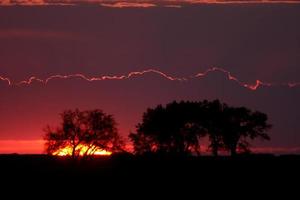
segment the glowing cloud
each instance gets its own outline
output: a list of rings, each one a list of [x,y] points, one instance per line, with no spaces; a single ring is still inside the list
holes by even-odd
[[[3,81],[7,82],[9,84],[7,85],[12,85],[12,84],[9,78],[8,78],[1,76],[0,75],[0,80]]]
[[[0,5],[5,6],[12,6],[16,5],[29,6],[39,6],[56,5],[60,5],[64,6],[69,5],[78,5],[85,4],[98,5],[115,8],[126,8],[130,7],[139,8],[149,8],[157,6],[174,7],[182,7],[182,5],[197,4],[256,4],[260,3],[265,4],[270,4],[268,3],[275,4],[281,3],[295,4],[300,3],[299,0],[0,0]]]
[[[14,5],[23,6],[39,6],[56,5],[74,5],[71,1],[65,0],[60,1],[40,0],[0,0],[0,6],[16,6]]]
[[[145,8],[156,7],[156,4],[150,3],[140,3],[124,2],[117,2],[115,3],[101,3],[100,5],[105,7],[120,8]]]
[[[34,81],[46,84],[52,80],[57,79],[67,79],[78,78],[87,81],[91,82],[95,81],[114,80],[121,80],[128,79],[132,78],[136,76],[141,76],[148,73],[152,73],[157,74],[166,79],[172,81],[182,81],[186,80],[185,78],[181,78],[173,77],[162,72],[158,70],[152,69],[146,69],[148,70],[141,71],[137,71],[131,72],[125,75],[106,75],[98,77],[87,77],[86,75],[80,74],[60,75],[53,75],[45,79],[41,79],[34,76],[30,77],[28,80],[24,80],[16,83],[11,83],[10,79],[2,77],[4,81],[5,79],[9,84],[10,85],[18,85],[16,86],[25,85],[29,85],[33,83]]]
[[[216,72],[218,71],[224,73],[227,77],[227,79],[233,81],[237,82],[240,86],[247,88],[251,90],[256,90],[261,86],[271,87],[272,86],[279,86],[279,85],[291,87],[292,84],[293,84],[295,88],[295,86],[299,85],[299,83],[292,83],[283,84],[269,83],[258,80],[257,79],[255,84],[249,84],[241,81],[237,78],[236,77],[231,75],[231,72],[228,71],[224,69],[216,67],[214,67],[204,71],[206,72],[196,74],[194,77],[198,78],[199,77],[203,77],[207,76],[208,73],[212,72]]]
[[[172,81],[187,81],[198,78],[205,78],[210,73],[216,72],[220,72],[224,74],[227,80],[236,82],[240,86],[250,90],[254,91],[261,87],[270,87],[281,86],[285,87],[292,88],[300,86],[300,82],[276,83],[271,83],[259,80],[256,80],[254,84],[247,83],[242,81],[233,75],[228,71],[222,68],[216,67],[212,67],[203,72],[200,72],[195,75],[190,76],[189,78],[183,77],[175,77],[167,74],[161,71],[154,69],[149,69],[141,71],[134,71],[124,75],[105,75],[97,77],[89,77],[83,74],[75,74],[63,75],[59,74],[50,76],[44,79],[33,76],[26,80],[23,80],[18,82],[14,82],[10,79],[4,76],[0,76],[0,81],[4,81],[10,86],[17,86],[26,85],[28,86],[36,82],[44,84],[48,84],[50,81],[58,79],[79,79],[90,82],[98,81],[113,80],[124,80],[133,78],[139,76],[143,76],[146,74],[151,73],[156,74],[167,80]]]

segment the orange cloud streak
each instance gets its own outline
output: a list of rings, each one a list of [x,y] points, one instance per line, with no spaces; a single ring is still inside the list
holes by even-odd
[[[23,80],[18,82],[14,82],[9,78],[0,75],[0,81],[6,82],[9,86],[13,86],[30,85],[36,82],[44,84],[48,84],[51,81],[57,79],[75,79],[75,78],[83,80],[90,82],[98,81],[113,80],[124,80],[133,78],[139,76],[143,76],[149,73],[156,74],[167,80],[172,81],[189,81],[196,78],[205,78],[210,73],[216,72],[220,72],[224,74],[227,80],[236,82],[240,86],[250,90],[254,91],[261,87],[276,87],[280,86],[285,87],[292,88],[300,86],[300,82],[276,83],[271,83],[259,80],[256,80],[254,84],[247,83],[242,81],[233,75],[228,71],[222,68],[216,67],[212,67],[203,72],[198,73],[188,78],[184,77],[175,77],[167,74],[161,71],[154,69],[149,69],[141,71],[134,71],[124,75],[105,75],[97,77],[89,77],[83,74],[75,74],[63,75],[59,74],[50,76],[44,79],[33,76],[26,80]]]
[[[173,7],[172,5],[177,7],[181,6],[185,4],[240,4],[296,4],[300,3],[299,0],[0,0],[0,6],[13,6],[17,5],[26,6],[44,6],[53,5],[68,6],[86,4],[98,5],[103,6],[115,8],[126,8],[130,7],[139,8],[151,8],[156,6],[160,6]]]
[[[100,5],[105,7],[120,8],[145,8],[156,7],[156,4],[152,3],[140,3],[124,2],[117,2],[115,3],[101,3]]]

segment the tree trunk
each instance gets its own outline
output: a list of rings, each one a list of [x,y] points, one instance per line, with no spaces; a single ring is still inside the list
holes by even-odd
[[[72,159],[75,159],[76,145],[73,145],[72,152]]]
[[[216,137],[217,136],[213,136],[210,138],[211,142],[211,146],[209,147],[211,147],[213,156],[218,156],[219,144]]]
[[[76,157],[76,149],[79,144],[80,143],[75,144],[75,142],[74,142],[72,150],[72,158],[75,159]]]
[[[216,147],[212,147],[212,152],[213,156],[218,156],[218,148]]]
[[[236,156],[237,155],[237,151],[236,148],[237,150],[237,145],[232,145],[230,149],[231,156]]]

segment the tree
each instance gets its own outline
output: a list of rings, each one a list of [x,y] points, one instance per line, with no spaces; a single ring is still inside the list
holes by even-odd
[[[108,115],[101,110],[94,110],[80,111],[78,109],[74,110],[66,110],[61,114],[62,124],[54,130],[48,126],[47,126],[45,130],[46,150],[48,154],[54,154],[60,150],[66,148],[71,149],[69,153],[74,159],[80,156],[85,156],[92,155],[98,150],[117,151],[122,148],[122,141],[119,135],[116,127],[116,123],[114,119],[111,115]]]
[[[132,133],[129,135],[134,147],[135,153],[142,154],[149,152],[175,154],[183,154],[200,153],[200,148],[199,139],[205,135],[204,130],[200,124],[201,120],[199,120],[202,113],[200,110],[201,108],[198,103],[190,102],[172,102],[164,107],[160,105],[153,109],[148,109],[143,116],[142,122],[137,125],[136,133]]]
[[[226,107],[223,111],[223,122],[222,139],[225,149],[229,150],[232,156],[237,155],[237,150],[248,152],[250,151],[249,146],[250,145],[247,139],[253,140],[257,138],[260,138],[264,140],[271,140],[267,132],[272,126],[267,123],[268,118],[266,114],[256,111],[254,112],[244,107]]]
[[[142,122],[137,125],[136,133],[132,133],[128,136],[133,143],[135,153],[142,154],[149,152],[176,154],[188,154],[195,153],[199,154],[200,150],[200,138],[207,136],[210,142],[209,147],[213,155],[217,156],[220,150],[230,151],[231,155],[236,155],[237,151],[249,152],[249,139],[252,140],[259,138],[266,140],[270,139],[267,132],[272,126],[266,122],[268,119],[266,114],[257,111],[253,113],[250,109],[243,107],[232,107],[218,100],[210,101],[205,100],[198,102],[174,102],[170,103],[165,106],[159,105],[153,109],[150,108],[144,113]]]
[[[223,126],[223,109],[228,106],[227,105],[223,103],[222,104],[219,100],[215,100],[210,102],[205,100],[202,104],[203,106],[202,110],[205,114],[205,118],[203,119],[203,123],[202,123],[206,129],[209,140],[210,141],[209,148],[214,156],[218,156],[218,154],[219,150],[223,148],[222,134]]]

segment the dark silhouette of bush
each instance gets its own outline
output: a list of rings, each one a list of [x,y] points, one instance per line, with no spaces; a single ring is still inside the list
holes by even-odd
[[[134,150],[136,154],[142,154],[152,152],[152,153],[169,154],[183,154],[200,153],[200,148],[199,139],[205,135],[205,131],[200,123],[202,118],[201,104],[192,102],[173,102],[165,106],[159,105],[153,109],[149,109],[144,113],[142,123],[137,124],[137,133],[131,133],[129,136],[134,146]]]
[[[242,152],[250,152],[249,145],[250,145],[247,139],[254,140],[252,139],[260,138],[264,140],[271,140],[267,132],[271,127],[271,125],[267,123],[267,115],[263,113],[256,111],[254,112],[244,107],[230,107],[226,106],[223,111],[223,118],[222,139],[224,146],[224,148],[230,151],[231,155],[236,155],[238,150]]]
[[[209,147],[213,155],[217,156],[220,149],[228,151],[233,155],[236,155],[237,151],[242,152],[250,152],[249,145],[249,139],[253,139],[260,138],[266,140],[271,139],[266,132],[272,127],[267,122],[267,115],[257,111],[254,112],[244,107],[231,107],[224,103],[222,103],[218,100],[210,101],[205,100],[201,102],[174,102],[170,103],[165,106],[159,105],[153,109],[150,108],[144,113],[142,122],[137,125],[136,132],[129,135],[130,139],[133,143],[135,154],[156,153],[164,154],[189,155],[195,153],[198,155],[200,154],[200,139],[207,136],[210,142]]]
[[[223,122],[223,108],[227,106],[226,104],[222,103],[218,100],[210,101],[205,100],[201,103],[202,105],[202,113],[203,111],[205,117],[202,119],[202,123],[204,127],[206,130],[206,135],[207,135],[210,142],[209,146],[208,146],[210,151],[211,151],[214,156],[218,156],[218,153],[220,149],[224,149],[223,140],[222,142],[223,127],[224,123]]]
[[[55,129],[53,129],[48,126],[45,128],[46,152],[51,155],[61,149],[67,147],[71,148],[71,153],[70,153],[73,158],[78,158],[80,155],[84,157],[86,156],[93,155],[94,152],[99,149],[110,151],[117,151],[121,149],[122,145],[122,141],[119,135],[116,127],[116,123],[114,119],[111,115],[108,115],[101,110],[94,110],[80,111],[77,109],[75,110],[68,110],[64,111],[61,115],[62,122],[60,126]]]

